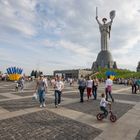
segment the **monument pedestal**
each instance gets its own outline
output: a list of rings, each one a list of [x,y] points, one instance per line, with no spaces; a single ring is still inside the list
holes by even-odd
[[[114,61],[113,60],[112,56],[109,50],[101,50],[99,53],[95,62],[93,62],[92,69],[96,71],[97,70],[99,69],[97,68],[117,68],[116,62]]]

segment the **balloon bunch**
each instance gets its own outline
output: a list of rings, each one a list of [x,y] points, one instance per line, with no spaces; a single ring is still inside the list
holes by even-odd
[[[106,76],[110,76],[110,79],[112,80],[116,79],[115,78],[116,73],[115,72],[107,71],[106,74]]]
[[[16,67],[18,68],[14,67],[9,67],[8,69],[7,67],[7,72],[9,76],[9,79],[12,80],[19,80],[19,78],[20,78],[23,71],[23,69]]]

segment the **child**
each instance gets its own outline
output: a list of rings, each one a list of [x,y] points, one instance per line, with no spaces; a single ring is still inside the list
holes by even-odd
[[[105,94],[103,93],[102,92],[101,97],[102,97],[100,103],[100,109],[104,112],[104,116],[107,117],[108,113],[108,110],[106,109],[106,105],[110,105],[109,106],[111,110],[111,103],[105,100]]]

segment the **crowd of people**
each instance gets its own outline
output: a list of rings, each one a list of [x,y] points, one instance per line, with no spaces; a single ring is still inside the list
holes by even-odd
[[[81,78],[78,81],[78,87],[80,95],[80,102],[83,103],[84,101],[84,93],[86,89],[87,97],[87,101],[89,101],[89,100],[93,95],[93,100],[96,100],[97,98],[97,93],[99,82],[98,78],[94,77],[92,80],[91,77],[87,77],[87,79],[85,79],[81,74]],[[105,81],[105,90],[101,95],[101,100],[99,106],[100,106],[100,110],[104,112],[103,113],[105,118],[108,116],[108,112],[107,105],[109,105],[109,109],[111,110],[111,103],[108,99],[109,95],[113,103],[114,101],[114,99],[112,95],[112,88],[113,82],[110,78],[110,77],[109,75]]]
[[[94,77],[93,79],[90,77],[84,78],[81,74],[81,76],[77,81],[80,98],[80,102],[83,103],[84,101],[84,93],[86,92],[87,97],[87,101],[92,98],[94,100],[98,99],[97,98],[98,92],[97,94],[98,88],[98,87],[100,80],[98,78]],[[60,105],[61,101],[61,97],[63,89],[64,89],[64,85],[65,81],[62,77],[58,76],[57,76],[50,80],[50,84],[54,89],[54,95],[55,99],[54,103],[56,108]],[[40,106],[41,107],[45,107],[45,97],[47,92],[48,86],[48,82],[47,77],[45,77],[42,75],[40,75],[40,77],[37,81],[35,92],[37,92],[39,96]],[[109,97],[110,97],[112,102],[114,102],[114,99],[112,95],[112,88],[113,82],[110,78],[110,76],[109,75],[105,81],[105,89],[104,93],[105,95],[105,99],[107,102]],[[139,89],[140,91],[140,79],[131,79],[131,83],[130,84],[132,87],[132,93],[136,93]],[[71,87],[75,80],[71,78],[66,81],[68,82]]]
[[[86,80],[82,75],[81,77],[78,81],[78,83],[79,87],[78,87],[80,95],[80,102],[84,102],[83,98],[84,96],[84,92],[86,88],[87,98],[87,102],[91,97],[92,96],[93,96],[93,100],[96,100],[97,98],[97,91],[99,83],[99,82],[98,78],[94,77],[92,80],[89,76]],[[112,101],[113,102],[114,102],[114,98],[112,96],[111,91],[112,93],[112,88],[113,82],[110,78],[110,77],[109,75],[105,82],[105,88],[106,100],[108,100],[108,95],[111,97]]]
[[[90,98],[91,99],[96,100],[97,98],[97,93],[99,82],[98,78],[94,77],[92,80],[91,77],[87,77],[86,80],[81,74],[80,80],[79,78],[77,82],[80,95],[80,102],[83,103],[84,101],[84,93],[86,90],[87,96],[87,100],[88,102]],[[48,83],[47,78],[42,75],[41,74],[36,83],[36,85],[35,91],[38,95],[39,101],[40,102],[40,106],[41,108],[46,106],[45,103],[46,95],[48,88]],[[51,85],[54,89],[54,104],[56,108],[61,104],[61,98],[64,87],[64,82],[65,80],[61,78],[63,77],[57,76],[54,79],[50,80],[51,84]],[[106,106],[107,104],[111,104],[108,101],[108,97],[109,95],[112,100],[112,102],[114,102],[114,98],[112,96],[111,91],[112,93],[112,88],[113,82],[110,78],[109,75],[105,83],[105,93],[102,93],[102,96],[100,104],[100,108],[104,113],[106,116],[108,113]],[[71,87],[71,84],[69,80],[68,81],[70,84]]]
[[[87,101],[91,100],[89,99],[97,100],[98,90],[98,86],[100,82],[104,82],[105,85],[104,86],[105,88],[103,93],[101,93],[101,100],[99,105],[101,110],[103,111],[105,116],[107,116],[108,112],[106,107],[107,105],[111,105],[110,101],[108,99],[110,96],[111,102],[114,102],[114,99],[112,95],[112,89],[113,83],[118,84],[123,84],[127,86],[131,86],[132,88],[132,94],[134,94],[138,93],[138,90],[140,93],[140,79],[133,78],[129,79],[122,79],[120,78],[113,81],[111,79],[109,75],[106,80],[98,79],[97,77],[91,78],[90,76],[85,78],[81,75],[82,76],[78,79],[71,78],[65,79],[58,75],[48,80],[46,76],[41,75],[38,77],[39,78],[32,80],[37,82],[36,83],[35,92],[39,101],[40,105],[41,108],[46,106],[45,101],[46,103],[46,97],[48,90],[48,85],[54,88],[54,104],[56,108],[61,105],[61,98],[65,83],[69,83],[68,84],[71,88],[74,84],[76,82],[78,86],[79,93],[80,103],[83,103],[85,99],[84,96],[85,92],[86,93]],[[27,80],[23,77],[21,77],[17,82],[16,80],[16,85],[15,87],[16,91],[23,91],[24,87],[24,82],[30,80]]]
[[[54,88],[54,104],[56,108],[60,105],[61,101],[61,98],[65,83],[69,83],[68,84],[70,87],[74,85],[75,81],[77,83],[79,92],[80,102],[83,103],[85,98],[84,99],[84,95],[86,92],[87,101],[89,101],[89,99],[97,100],[98,90],[98,86],[101,81],[101,80],[96,77],[92,78],[90,76],[85,78],[81,74],[81,77],[80,78],[76,80],[76,79],[69,78],[66,80],[64,80],[61,76],[57,76],[53,78],[48,80],[46,76],[40,75],[37,79],[37,80],[35,79],[36,82],[35,93],[37,93],[38,99],[40,103],[40,107],[44,107],[46,106],[45,101],[48,90],[48,85]],[[105,83],[105,88],[104,93],[101,94],[101,99],[100,106],[102,105],[101,110],[104,111],[105,114],[107,114],[107,110],[105,108],[108,103],[109,105],[108,98],[110,97],[112,102],[114,102],[114,99],[112,95],[112,84],[117,82],[115,80],[115,82],[110,79],[110,76],[108,76],[106,80],[102,81]],[[126,85],[131,85],[132,89],[132,93],[136,94],[139,90],[140,92],[140,79],[132,78],[130,81],[130,78],[128,83],[128,79],[124,81],[128,84]],[[17,91],[20,89],[22,92],[24,88],[24,82],[26,80],[22,77],[17,81],[16,82],[16,91]],[[115,79],[118,81],[120,81],[120,79]],[[121,83],[117,83],[118,84],[120,84]]]

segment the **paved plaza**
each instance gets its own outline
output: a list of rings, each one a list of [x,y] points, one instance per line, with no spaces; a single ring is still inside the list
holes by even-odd
[[[15,82],[0,82],[0,140],[140,140],[140,93],[136,94],[131,94],[131,87],[122,85],[113,85],[113,95],[116,101],[112,105],[112,111],[116,114],[118,119],[114,124],[110,122],[109,118],[107,118],[102,121],[97,121],[96,116],[100,111],[99,106],[100,98],[101,94],[104,90],[104,83],[100,84],[98,90],[98,99],[94,101],[92,97],[88,102],[86,99],[86,94],[85,92],[84,102],[80,104],[79,94],[76,83],[73,87],[67,84],[66,83],[62,96],[62,104],[57,108],[55,108],[54,103],[54,92],[52,87],[49,87],[46,99],[46,108],[40,108],[38,101],[34,100],[32,96],[35,90],[35,82],[25,82],[25,88],[23,92],[15,92]]]

